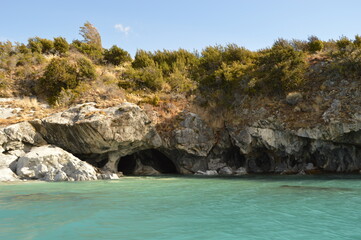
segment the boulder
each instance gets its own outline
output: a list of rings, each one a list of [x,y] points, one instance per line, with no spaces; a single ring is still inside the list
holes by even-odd
[[[39,179],[49,181],[68,181],[97,180],[95,168],[89,164],[77,158],[71,154],[58,147],[50,145],[46,145],[44,146],[32,148],[30,152],[26,153],[24,156],[19,158],[17,163],[16,170],[17,175],[21,178],[30,179]]]
[[[139,160],[141,159],[136,159],[136,166],[133,173],[135,175],[143,175],[150,176],[155,175],[159,175],[162,174],[151,166],[141,164],[143,163]]]
[[[244,175],[248,174],[246,169],[242,167],[238,168],[235,172],[236,175]]]
[[[47,143],[46,142],[39,133],[37,133],[33,126],[28,122],[22,122],[20,123],[14,124],[7,127],[3,130],[9,140],[14,141],[25,143],[38,146],[44,145]]]
[[[290,105],[295,105],[299,103],[302,99],[302,94],[298,92],[290,92],[292,93],[288,93],[286,97],[286,102]]]
[[[233,170],[229,167],[224,167],[220,169],[219,172],[220,175],[232,175],[233,174]]]
[[[10,168],[2,167],[0,167],[0,182],[3,181],[15,181],[20,179],[15,175],[15,174]]]
[[[210,176],[214,176],[218,175],[218,172],[215,170],[210,170],[202,171],[200,170],[196,172],[195,175],[201,175]]]
[[[99,177],[98,175],[98,179],[111,180],[115,180],[119,179],[119,175],[111,172],[103,172],[105,173],[101,173]]]

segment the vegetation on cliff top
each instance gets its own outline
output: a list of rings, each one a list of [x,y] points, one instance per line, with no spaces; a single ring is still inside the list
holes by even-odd
[[[243,105],[242,99],[273,98],[284,98],[288,93],[296,91],[305,92],[324,87],[323,83],[325,79],[332,79],[339,82],[343,80],[358,82],[361,75],[361,37],[357,35],[354,40],[342,37],[338,40],[323,41],[314,36],[310,36],[307,41],[278,39],[271,47],[255,51],[248,50],[235,44],[210,46],[206,47],[200,52],[191,52],[184,49],[172,50],[160,50],[153,52],[138,49],[133,60],[127,51],[115,45],[108,49],[103,49],[100,34],[92,24],[86,22],[80,29],[80,35],[84,38],[68,43],[64,37],[56,37],[52,40],[38,37],[29,38],[28,43],[0,42],[0,96],[34,96],[45,99],[53,105],[67,106],[81,101],[104,101],[116,99],[133,101],[158,105],[162,99],[176,95],[184,99],[191,98],[196,105],[204,107],[217,107],[228,109]]]

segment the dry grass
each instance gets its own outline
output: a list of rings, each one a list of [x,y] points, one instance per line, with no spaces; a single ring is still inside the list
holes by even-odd
[[[24,111],[29,110],[37,111],[43,108],[46,105],[39,103],[37,98],[29,97],[22,97],[24,98],[15,99],[14,101],[10,102],[9,103],[11,107],[13,107],[22,108]]]

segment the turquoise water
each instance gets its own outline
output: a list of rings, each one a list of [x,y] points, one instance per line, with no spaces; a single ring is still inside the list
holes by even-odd
[[[219,240],[236,239],[285,239],[289,240],[306,239],[326,240],[335,239],[361,239],[361,176],[253,176],[234,178],[150,177],[132,177],[110,181],[50,183],[40,182],[31,182],[16,184],[0,184],[0,239],[72,239],[122,239],[126,240],[163,239],[171,240],[190,239],[215,239]]]

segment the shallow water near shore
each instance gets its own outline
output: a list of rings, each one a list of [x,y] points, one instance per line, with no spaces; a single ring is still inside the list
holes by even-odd
[[[189,177],[179,176],[145,177],[129,177],[111,181],[75,182],[52,183],[42,182],[31,182],[12,184],[0,183],[0,239],[140,239],[170,239],[174,240],[183,239],[298,239],[361,239],[361,175],[284,176],[259,176],[220,178]]]

